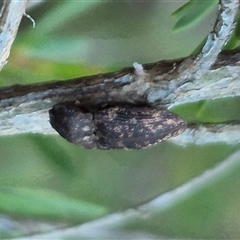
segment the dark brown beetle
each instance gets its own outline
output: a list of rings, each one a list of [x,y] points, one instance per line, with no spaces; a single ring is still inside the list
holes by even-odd
[[[187,125],[185,121],[175,114],[170,112],[167,110],[160,110],[147,107],[121,106],[106,108],[93,113],[85,112],[77,104],[71,103],[61,103],[56,105],[49,111],[50,115],[50,122],[53,128],[64,138],[70,142],[89,149],[93,148],[106,149],[141,149],[156,144],[173,136],[177,135],[185,129]]]

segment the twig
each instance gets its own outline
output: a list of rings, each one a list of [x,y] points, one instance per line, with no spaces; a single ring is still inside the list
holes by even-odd
[[[23,15],[24,15],[26,6],[27,0],[15,1],[17,0],[5,0],[2,7],[0,15],[0,67],[0,71],[6,63],[9,56],[11,47],[14,40],[16,36],[18,29],[20,23]]]
[[[206,43],[196,57],[194,57],[192,63],[188,64],[189,60],[188,58],[183,64],[183,68],[185,68],[183,73],[181,73],[183,79],[185,78],[196,79],[201,78],[211,67],[216,61],[218,55],[221,51],[223,46],[227,43],[235,26],[235,17],[238,10],[239,4],[239,0],[220,0],[219,3],[218,15],[214,26],[212,31],[208,34]],[[187,68],[184,67],[186,63]]]
[[[103,75],[74,80],[65,82],[49,83],[39,85],[23,86],[19,86],[2,89],[0,95],[3,99],[0,104],[4,105],[0,114],[0,135],[7,135],[25,133],[31,133],[54,134],[56,133],[49,124],[49,120],[48,111],[55,102],[64,101],[66,94],[69,100],[75,100],[75,97],[84,101],[81,97],[91,95],[90,101],[101,100],[105,98],[97,97],[102,95],[101,89],[104,87],[107,98],[112,98],[112,101],[122,101],[121,95],[127,97],[127,91],[124,95],[124,87],[131,83],[131,74],[123,74],[115,73],[111,74]],[[159,106],[169,108],[179,104],[183,104],[187,102],[193,102],[201,100],[218,98],[228,96],[240,96],[240,71],[237,60],[240,55],[236,50],[233,54],[225,53],[219,56],[219,61],[224,62],[228,61],[231,65],[231,59],[234,57],[236,66],[222,67],[210,70],[203,78],[195,81],[195,83],[187,83],[178,88],[178,91],[171,93],[171,87],[176,87],[163,81],[163,87],[168,85],[169,91],[166,87],[163,93],[164,101],[156,102],[154,106]],[[216,131],[216,133],[212,134],[214,141],[222,141],[221,134],[228,128],[222,128]],[[198,128],[196,130],[190,129],[187,131],[189,135],[188,139],[194,140],[193,136],[202,133]],[[152,71],[159,71],[160,64],[153,64],[151,69],[149,64],[145,67]],[[135,96],[129,91],[129,101],[134,101],[134,97],[139,101],[137,93]],[[13,97],[7,96],[6,95],[16,94],[19,96]],[[203,143],[205,138],[198,135]],[[76,85],[82,85],[82,88],[76,88]],[[182,135],[178,136],[186,139],[186,135]],[[155,97],[153,90],[150,96]],[[103,76],[106,82],[102,83]],[[113,78],[119,74],[121,77]],[[205,127],[206,132],[211,131]],[[181,142],[186,141],[176,138]],[[234,139],[238,138],[237,134]],[[235,72],[234,76],[231,72]],[[95,85],[91,85],[94,81]],[[159,90],[156,94],[160,94]],[[96,91],[100,88],[99,92]]]

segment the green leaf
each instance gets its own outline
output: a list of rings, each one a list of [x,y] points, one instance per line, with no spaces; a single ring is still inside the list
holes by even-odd
[[[223,49],[226,50],[230,50],[234,49],[239,46],[240,40],[240,12],[238,12],[236,19],[237,19],[236,21],[237,23],[231,36],[231,37],[228,42],[224,47]]]
[[[81,63],[82,59],[87,53],[87,49],[90,47],[87,39],[82,39],[77,36],[78,37],[54,37],[52,36],[45,40],[43,36],[41,40],[42,41],[36,41],[32,46],[28,46],[28,48],[25,53],[27,57],[44,59],[45,60],[52,61],[56,61],[59,63],[66,63],[70,64],[75,62]]]
[[[60,27],[65,23],[72,20],[75,16],[79,15],[87,11],[94,6],[101,3],[102,1],[100,0],[98,1],[82,1],[78,3],[81,3],[76,5],[77,1],[63,1],[59,2],[59,5],[47,12],[47,14],[41,20],[36,23],[36,27],[43,37],[44,35],[54,31]]]
[[[239,11],[236,17],[237,21],[236,19],[237,22],[234,30],[234,34],[236,38],[240,39],[240,13]]]
[[[215,123],[219,123],[233,121],[239,121],[240,117],[240,97],[225,97],[227,98],[222,98],[211,100],[206,100],[184,104],[171,108],[172,111],[180,115],[185,119],[190,122],[198,122]]]
[[[232,50],[238,47],[239,45],[239,41],[240,43],[238,36],[237,38],[235,34],[232,34],[231,38],[229,39],[227,43],[223,48],[223,50]]]
[[[89,203],[73,199],[56,192],[44,189],[19,188],[15,187],[0,187],[0,212],[5,213],[22,216],[28,217],[32,217],[43,218],[66,220],[75,222],[76,221],[80,222],[87,221],[91,220],[104,215],[107,213],[107,209],[101,206],[96,205]]]
[[[200,0],[191,0],[179,8],[174,12],[170,15],[178,18],[180,18],[179,19],[173,28],[174,32],[175,31],[181,30],[191,25],[200,19],[213,9],[217,4],[219,0],[206,0],[208,1],[203,0],[199,1]]]
[[[218,99],[207,101],[205,101],[201,108],[199,110],[197,114],[197,118],[200,119],[204,122],[208,122],[212,123],[221,122],[235,121],[239,121],[240,117],[240,104],[240,98],[238,97],[227,97],[225,98]]]

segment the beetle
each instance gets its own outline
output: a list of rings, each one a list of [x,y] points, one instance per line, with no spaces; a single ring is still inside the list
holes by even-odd
[[[78,103],[59,103],[55,105],[49,110],[50,118],[50,122],[53,128],[64,138],[70,142],[88,149],[96,148],[105,150],[110,149],[139,149],[151,146],[177,135],[185,129],[187,125],[186,121],[170,111],[162,109],[161,110],[144,106],[129,106],[131,105],[110,107],[93,112],[88,112],[82,109]]]

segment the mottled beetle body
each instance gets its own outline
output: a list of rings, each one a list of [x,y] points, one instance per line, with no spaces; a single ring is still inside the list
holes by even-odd
[[[70,103],[64,103],[62,104],[58,104],[53,107],[49,112],[50,116],[50,122],[53,128],[64,138],[70,142],[74,143],[80,146],[90,149],[96,147],[95,126],[93,122],[93,117],[91,113],[85,113],[79,109],[77,105]]]
[[[138,149],[150,146],[160,142],[178,134],[186,128],[186,122],[178,116],[166,110],[161,110],[145,107],[121,106],[103,109],[92,113],[84,113],[78,105],[66,103],[62,103],[54,106],[50,111],[50,122],[53,127],[62,137],[71,142],[86,148],[92,148],[96,147],[100,149]]]

